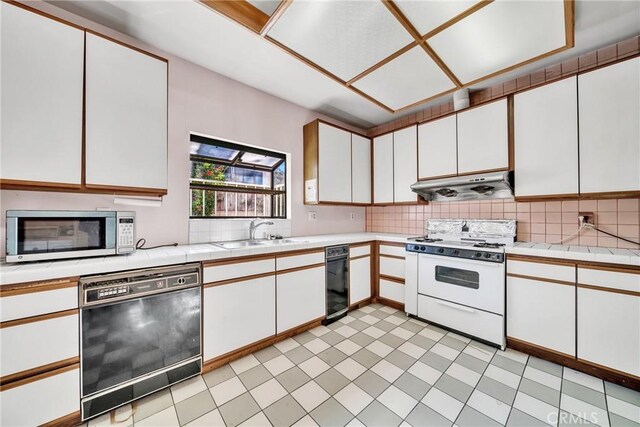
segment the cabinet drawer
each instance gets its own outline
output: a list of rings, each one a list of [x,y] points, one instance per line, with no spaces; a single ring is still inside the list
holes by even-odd
[[[380,279],[379,284],[379,291],[380,297],[401,303],[404,303],[404,285],[400,283],[395,282],[383,279]]]
[[[0,358],[3,362],[0,366],[0,377],[3,377],[79,356],[79,326],[77,309],[73,311],[62,316],[34,321],[13,326],[3,326],[0,330]]]
[[[402,279],[406,278],[405,277],[405,260],[397,258],[391,258],[383,256],[380,256],[379,261],[380,274],[382,275],[394,277]]]
[[[507,261],[507,274],[514,274],[536,278],[561,281],[571,283],[575,283],[576,277],[575,266],[571,265],[566,265],[542,263],[532,261],[508,260]]]
[[[359,256],[369,255],[371,252],[371,246],[372,245],[368,244],[367,245],[359,246],[351,246],[349,250],[350,252],[350,258],[361,257]]]
[[[203,274],[203,283],[210,283],[232,279],[267,273],[275,271],[275,257],[252,260],[236,260],[226,261],[216,264],[205,266]]]
[[[325,253],[323,248],[322,250],[314,252],[297,255],[283,256],[278,256],[276,262],[276,268],[278,271],[301,267],[318,264],[325,263]]]
[[[405,258],[405,249],[404,245],[402,246],[397,246],[380,244],[379,249],[379,253],[382,255],[388,255],[401,257]]]
[[[27,288],[14,291],[2,292],[0,299],[0,321],[4,322],[12,320],[35,316],[78,308],[78,290],[76,282],[70,282],[61,288],[48,290],[37,290],[33,292]],[[45,286],[42,289],[50,289]]]
[[[496,344],[502,345],[504,340],[503,333],[503,317],[501,316],[474,309],[422,295],[418,295],[418,316],[422,318],[456,330],[463,330],[467,333]]]
[[[613,271],[579,267],[577,272],[578,284],[596,286],[608,288],[636,292],[640,292],[640,271],[631,271],[627,272],[621,271]]]
[[[31,381],[19,381],[4,388],[0,394],[0,425],[10,426],[40,425],[79,411],[80,407],[80,397],[79,392],[80,388],[79,365],[77,364],[30,378]]]

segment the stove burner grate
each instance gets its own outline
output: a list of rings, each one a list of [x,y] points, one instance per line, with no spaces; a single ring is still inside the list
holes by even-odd
[[[443,241],[443,239],[437,238],[420,237],[416,237],[418,238],[411,239],[417,242],[426,243],[431,243]]]
[[[483,242],[481,243],[477,243],[473,245],[473,247],[482,248],[494,248],[496,249],[505,246],[505,244],[499,243],[491,243]]]

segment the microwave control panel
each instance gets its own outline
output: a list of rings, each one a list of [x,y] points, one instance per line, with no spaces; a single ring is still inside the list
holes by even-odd
[[[132,252],[136,249],[134,248],[135,242],[135,217],[131,216],[119,216],[117,220],[118,224],[117,225],[118,232],[117,233],[118,249],[118,253],[127,253]]]

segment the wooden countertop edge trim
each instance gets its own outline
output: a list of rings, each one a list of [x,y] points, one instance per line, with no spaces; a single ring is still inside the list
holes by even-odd
[[[277,258],[282,258],[315,253],[320,253],[324,254],[325,252],[325,246],[322,247],[305,249],[295,250],[283,252],[279,252],[275,254]]]
[[[585,264],[579,263],[577,268],[615,272],[640,275],[640,266],[625,266],[614,264],[605,265],[593,264]]]
[[[70,365],[79,364],[80,360],[78,355],[70,358],[49,363],[49,364],[39,366],[4,376],[0,378],[0,387],[7,385],[10,383],[47,372],[65,367]]]
[[[405,279],[400,278],[392,276],[384,275],[385,274],[380,274],[379,277],[381,280],[385,280],[393,282],[404,285],[405,283]]]
[[[79,277],[71,277],[69,278],[54,279],[43,281],[27,282],[5,285],[0,286],[0,298],[5,297],[55,290],[70,287],[74,287],[78,285]]]
[[[277,275],[291,273],[304,270],[317,268],[321,267],[325,268],[325,264],[323,261],[322,263],[318,263],[301,266],[285,269],[276,271]]]
[[[272,259],[275,261],[275,253],[269,253],[267,254],[260,254],[243,256],[237,257],[227,258],[216,260],[203,261],[203,268],[215,267],[216,266],[234,264],[254,261]]]
[[[539,263],[556,265],[560,265],[570,267],[574,267],[578,262],[574,260],[567,260],[548,257],[550,258],[545,257],[506,253],[507,261],[511,260],[516,261],[534,263]]]
[[[539,281],[556,284],[560,285],[571,286],[576,286],[576,282],[572,282],[542,277],[525,275],[513,273],[506,273],[507,277],[518,278],[533,281]]]
[[[0,392],[2,392],[34,382],[53,376],[61,374],[75,369],[79,369],[79,363],[74,364],[70,365],[53,370],[36,375],[9,383],[0,385]]]
[[[276,275],[276,271],[267,272],[251,275],[233,278],[231,279],[227,279],[219,281],[207,283],[203,285],[204,289],[208,288],[230,284],[235,283],[248,281],[257,279]]]
[[[378,244],[381,246],[390,246],[401,247],[405,247],[406,243],[397,242],[393,242],[387,241],[378,240]]]
[[[635,274],[640,274],[640,266],[624,264],[619,264],[608,262],[595,261],[572,259],[563,259],[559,258],[530,255],[515,254],[507,253],[507,261],[511,260],[514,261],[560,265],[571,267],[576,266],[580,268]]]
[[[635,291],[617,288],[606,287],[602,286],[593,285],[578,283],[576,287],[580,288],[606,292],[626,295],[631,296],[640,297],[640,291]]]
[[[0,329],[8,328],[41,321],[44,321],[66,316],[77,315],[79,314],[79,308],[74,308],[74,309],[39,315],[0,322]]]

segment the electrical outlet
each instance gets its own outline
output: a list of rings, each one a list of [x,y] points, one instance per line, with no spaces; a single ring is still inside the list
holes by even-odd
[[[595,225],[594,217],[594,213],[592,212],[580,212],[579,211],[578,216],[580,223],[580,225],[585,224],[590,224]]]
[[[353,212],[351,212],[350,215],[350,220],[352,220],[352,221],[356,219],[356,214]]]
[[[309,211],[311,212],[308,212],[308,221],[313,222],[315,222],[317,219],[317,212],[313,211]]]

